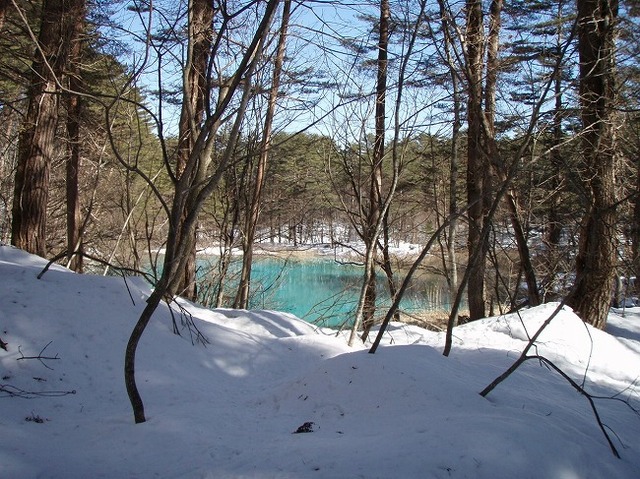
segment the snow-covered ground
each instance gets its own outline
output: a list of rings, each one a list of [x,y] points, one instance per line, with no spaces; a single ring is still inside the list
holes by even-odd
[[[375,356],[363,347],[349,349],[344,338],[315,328],[287,314],[264,311],[208,310],[182,302],[210,344],[193,344],[187,329],[173,335],[171,317],[166,306],[156,314],[142,340],[137,356],[137,379],[146,407],[147,423],[135,425],[125,390],[122,371],[126,341],[150,291],[142,280],[76,275],[56,266],[36,280],[46,261],[10,247],[0,245],[0,336],[9,351],[0,350],[0,478],[271,478],[640,478],[640,417],[634,410],[640,409],[640,308],[626,309],[624,317],[612,312],[607,333],[587,327],[567,309],[559,314],[540,338],[536,352],[548,358],[596,397],[597,411],[621,457],[615,459],[587,401],[562,377],[539,362],[530,360],[485,399],[477,393],[514,362],[530,336],[557,305],[547,305],[524,312],[521,317],[491,318],[457,328],[452,356],[442,357],[443,335],[395,323]],[[310,433],[293,433],[308,422]]]

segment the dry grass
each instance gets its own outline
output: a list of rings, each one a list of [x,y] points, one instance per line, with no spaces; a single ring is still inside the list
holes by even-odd
[[[428,311],[423,311],[413,312],[409,313],[402,310],[400,317],[402,323],[414,325],[433,331],[444,331],[446,330],[449,317],[449,312],[444,310],[434,310]],[[468,311],[462,310],[458,317],[458,323],[462,324],[468,321]]]

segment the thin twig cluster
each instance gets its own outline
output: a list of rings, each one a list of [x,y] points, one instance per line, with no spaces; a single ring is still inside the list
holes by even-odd
[[[0,397],[19,397],[25,399],[31,399],[39,397],[58,397],[76,394],[76,390],[65,391],[61,390],[43,391],[28,391],[10,384],[0,384]]]
[[[181,330],[182,329],[187,329],[192,345],[200,343],[204,346],[210,343],[209,339],[202,333],[196,324],[191,313],[178,302],[174,300],[167,301],[168,308],[172,318],[173,332],[182,337]],[[181,328],[178,325],[176,314],[177,313],[180,319]],[[174,305],[177,310],[178,311],[174,311]]]

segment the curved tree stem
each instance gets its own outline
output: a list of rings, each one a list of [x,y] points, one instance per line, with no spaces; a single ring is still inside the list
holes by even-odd
[[[138,343],[152,316],[160,302],[164,294],[163,288],[156,288],[147,300],[147,304],[140,316],[131,334],[126,348],[124,369],[126,390],[134,413],[135,424],[142,423],[146,421],[143,402],[137,387],[135,377],[135,359]]]

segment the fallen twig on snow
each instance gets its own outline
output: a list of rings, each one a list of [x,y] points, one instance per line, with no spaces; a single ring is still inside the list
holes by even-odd
[[[19,345],[18,350],[22,356],[15,360],[36,359],[44,366],[48,369],[52,370],[54,369],[44,363],[44,360],[56,360],[60,359],[58,355],[54,357],[44,356],[42,354],[46,349],[53,341],[49,341],[42,349],[37,356],[25,356],[21,350],[21,348]]]

